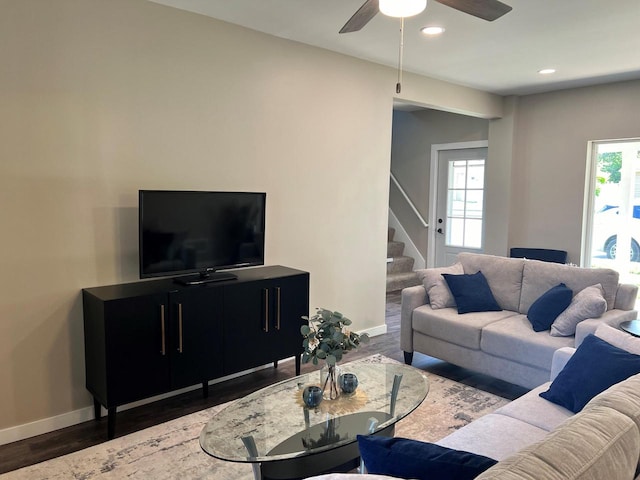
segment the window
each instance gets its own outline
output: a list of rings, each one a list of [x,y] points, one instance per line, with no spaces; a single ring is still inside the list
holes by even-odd
[[[447,236],[446,240],[447,246],[451,246],[471,248],[482,248],[483,207],[484,187],[484,176],[485,160],[452,160],[449,161],[447,216]]]

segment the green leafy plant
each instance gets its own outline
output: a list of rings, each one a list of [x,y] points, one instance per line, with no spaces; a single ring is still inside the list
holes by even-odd
[[[361,335],[351,331],[347,327],[353,323],[340,313],[317,307],[316,314],[311,317],[303,316],[302,318],[308,321],[308,325],[303,325],[300,330],[303,337],[303,345],[304,351],[301,362],[306,363],[311,360],[314,365],[318,365],[318,360],[325,360],[328,366],[335,366],[347,351],[357,348],[362,343],[367,343],[370,339],[366,333]]]

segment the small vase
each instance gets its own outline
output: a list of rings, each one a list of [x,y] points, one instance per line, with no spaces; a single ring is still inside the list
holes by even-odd
[[[356,375],[352,373],[344,373],[339,376],[339,384],[342,392],[346,394],[350,394],[354,393],[357,388],[358,384],[358,380]]]
[[[323,398],[329,400],[334,400],[338,398],[340,394],[340,390],[338,382],[339,373],[336,365],[327,366],[322,367],[321,372],[322,389],[323,393]]]
[[[323,395],[322,389],[320,387],[313,385],[315,386],[307,386],[304,390],[302,395],[303,401],[307,407],[311,408],[315,408],[321,403]]]

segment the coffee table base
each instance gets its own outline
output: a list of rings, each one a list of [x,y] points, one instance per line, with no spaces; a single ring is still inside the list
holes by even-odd
[[[360,464],[359,459],[360,455],[357,442],[353,442],[343,446],[315,454],[279,461],[252,464],[255,480],[295,480],[330,472],[345,471],[355,468]],[[394,436],[395,424],[374,433],[373,435],[390,437]]]

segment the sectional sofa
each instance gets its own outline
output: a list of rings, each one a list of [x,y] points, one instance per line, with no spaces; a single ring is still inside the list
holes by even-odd
[[[590,269],[541,261],[468,253],[460,253],[456,264],[450,267],[420,270],[423,285],[407,288],[402,291],[400,346],[405,353],[405,362],[411,364],[413,352],[419,352],[531,389],[549,380],[554,351],[564,347],[577,347],[588,334],[593,333],[601,323],[618,326],[622,321],[636,319],[637,313],[634,309],[638,286],[619,283],[619,273],[610,269]],[[606,303],[606,311],[598,318],[589,318],[577,323],[574,334],[566,336],[552,336],[549,330],[535,332],[527,315],[533,304],[548,291],[561,283],[565,284],[575,295],[588,287],[599,284]],[[449,290],[444,284],[442,273],[471,275],[482,272],[499,307],[498,311],[486,311],[460,314],[450,298],[444,298]]]
[[[576,351],[570,347],[564,347],[554,354],[550,380],[496,411],[478,419],[437,442],[441,446],[493,458],[499,461],[478,476],[476,480],[625,480],[640,479],[636,475],[640,459],[640,374],[636,374],[612,386],[594,397],[576,414],[570,410],[538,396],[550,388],[552,381],[562,381],[562,372]],[[621,349],[629,334],[605,326],[598,329],[597,336]],[[378,480],[394,478],[381,475],[329,474],[313,478],[319,480]],[[636,366],[640,365],[640,339],[628,350],[637,357]],[[591,373],[583,369],[583,375]],[[576,361],[571,367],[576,368]]]

